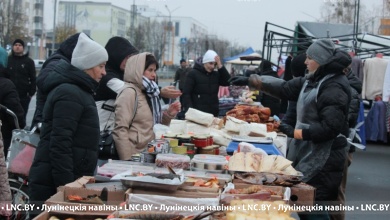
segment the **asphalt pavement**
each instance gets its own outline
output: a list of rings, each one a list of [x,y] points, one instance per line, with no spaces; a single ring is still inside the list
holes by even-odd
[[[390,173],[388,169],[390,168],[390,144],[388,143],[369,142],[365,151],[359,150],[359,149],[354,153],[353,160],[348,172],[347,188],[346,193],[347,200],[346,205],[354,211],[346,211],[346,220],[385,220],[390,219]],[[30,104],[29,111],[27,115],[27,125],[31,124],[32,117],[34,113],[36,100],[34,96]],[[169,85],[169,81],[159,83],[163,87]]]

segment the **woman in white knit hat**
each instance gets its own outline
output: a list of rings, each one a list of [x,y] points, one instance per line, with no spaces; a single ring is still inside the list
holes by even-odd
[[[203,57],[198,59],[193,68],[188,74],[186,80],[183,93],[183,101],[184,109],[187,110],[191,107],[201,111],[213,114],[215,117],[219,116],[219,100],[218,98],[219,86],[229,86],[230,75],[226,68],[223,66],[220,58],[216,52],[212,50],[208,50]]]
[[[43,123],[41,131],[41,137],[29,175],[29,190],[30,200],[34,203],[42,203],[56,193],[57,187],[62,186],[75,180],[80,177],[93,175],[97,163],[99,132],[99,121],[95,102],[92,95],[98,87],[98,83],[105,73],[105,64],[108,59],[108,55],[104,47],[92,40],[82,32],[79,36],[77,44],[72,54],[71,64],[63,60],[59,61],[56,66],[48,76],[42,89],[43,93],[48,94],[46,102],[43,110]]]

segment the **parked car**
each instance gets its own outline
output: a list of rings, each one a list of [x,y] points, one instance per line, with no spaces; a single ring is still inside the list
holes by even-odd
[[[45,60],[34,59],[34,62],[36,70],[37,75],[38,75],[40,70],[41,70],[42,66],[45,61]]]

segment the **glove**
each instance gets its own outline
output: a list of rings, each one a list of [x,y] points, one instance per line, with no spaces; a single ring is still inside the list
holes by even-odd
[[[279,126],[279,131],[280,131],[288,136],[288,137],[293,138],[294,138],[294,129],[291,125],[283,123],[282,122]]]
[[[229,83],[232,85],[243,86],[248,85],[248,79],[249,79],[248,77],[240,76],[236,76],[234,77],[233,77],[229,79]]]

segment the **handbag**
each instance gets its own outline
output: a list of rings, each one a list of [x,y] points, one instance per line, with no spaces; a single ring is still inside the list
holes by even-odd
[[[112,130],[108,130],[110,126],[107,127],[107,123],[108,123],[110,116],[107,120],[106,126],[105,126],[104,130],[100,132],[99,142],[98,155],[98,159],[102,160],[106,160],[110,159],[119,160],[119,156],[116,149],[115,144],[114,138],[113,137]],[[135,117],[138,105],[138,100],[137,93],[135,89],[131,87],[128,87],[135,91],[135,103],[133,111],[133,116],[130,124],[129,127],[130,128],[133,122],[134,118]],[[105,109],[112,112],[111,113],[115,112],[115,107],[114,107],[111,110]],[[121,94],[119,92],[118,96]]]
[[[35,155],[36,149],[40,139],[39,134],[32,132],[34,131],[29,131],[21,129],[14,129],[12,132],[12,137],[8,155],[7,159],[9,164],[8,168],[8,172],[25,176],[28,176]]]

